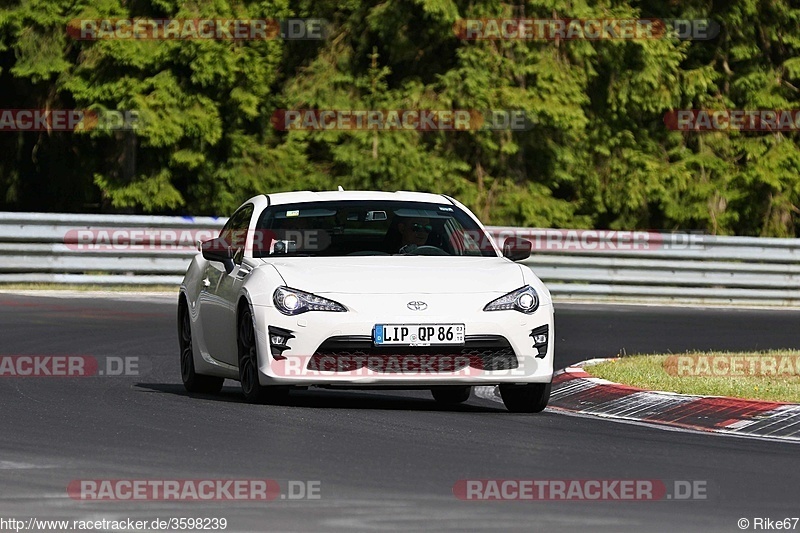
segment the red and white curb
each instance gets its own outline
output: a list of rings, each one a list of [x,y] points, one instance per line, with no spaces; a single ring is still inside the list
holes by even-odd
[[[800,442],[800,404],[740,399],[723,397],[691,395],[645,390],[590,376],[582,367],[610,359],[596,359],[579,363],[558,372],[554,376],[549,408],[585,415],[592,415],[622,421],[629,421],[699,431],[794,442]],[[477,394],[488,399],[488,394]]]

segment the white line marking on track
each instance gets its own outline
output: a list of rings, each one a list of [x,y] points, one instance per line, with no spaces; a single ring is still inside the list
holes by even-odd
[[[501,398],[496,394],[496,386],[476,386],[472,389],[477,397],[499,403],[503,403]]]
[[[13,461],[0,461],[0,470],[15,470],[30,469],[49,468],[53,468],[53,466],[47,465],[38,465],[29,463]]]

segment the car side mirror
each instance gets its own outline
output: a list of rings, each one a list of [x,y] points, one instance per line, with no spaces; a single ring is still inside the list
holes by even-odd
[[[230,274],[234,270],[233,254],[233,250],[224,238],[217,238],[203,242],[201,246],[202,252],[202,256],[209,261],[221,262],[226,270],[226,273]]]
[[[532,244],[529,240],[517,237],[509,237],[504,240],[502,251],[503,256],[512,260],[513,261],[519,261],[524,260],[530,257],[532,250]]]

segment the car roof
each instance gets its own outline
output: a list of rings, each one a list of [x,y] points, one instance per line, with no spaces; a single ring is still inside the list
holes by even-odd
[[[267,195],[270,205],[277,205],[295,203],[330,201],[365,200],[403,201],[435,203],[453,205],[451,201],[444,195],[420,192],[402,191],[391,192],[379,191],[340,190],[336,191],[322,191],[318,192],[304,191],[275,193]]]

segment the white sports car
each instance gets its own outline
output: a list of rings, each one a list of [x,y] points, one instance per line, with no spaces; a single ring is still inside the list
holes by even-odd
[[[293,192],[257,196],[245,202],[229,219],[217,239],[202,243],[201,252],[192,260],[180,288],[178,315],[182,381],[189,392],[219,392],[225,378],[238,380],[248,402],[275,401],[293,389],[310,387],[430,389],[436,401],[453,404],[468,400],[473,385],[498,385],[505,406],[512,412],[540,412],[548,403],[553,371],[554,317],[550,293],[530,269],[514,262],[530,257],[531,242],[510,236],[499,249],[479,221],[466,207],[448,196],[424,193],[351,191]]]

